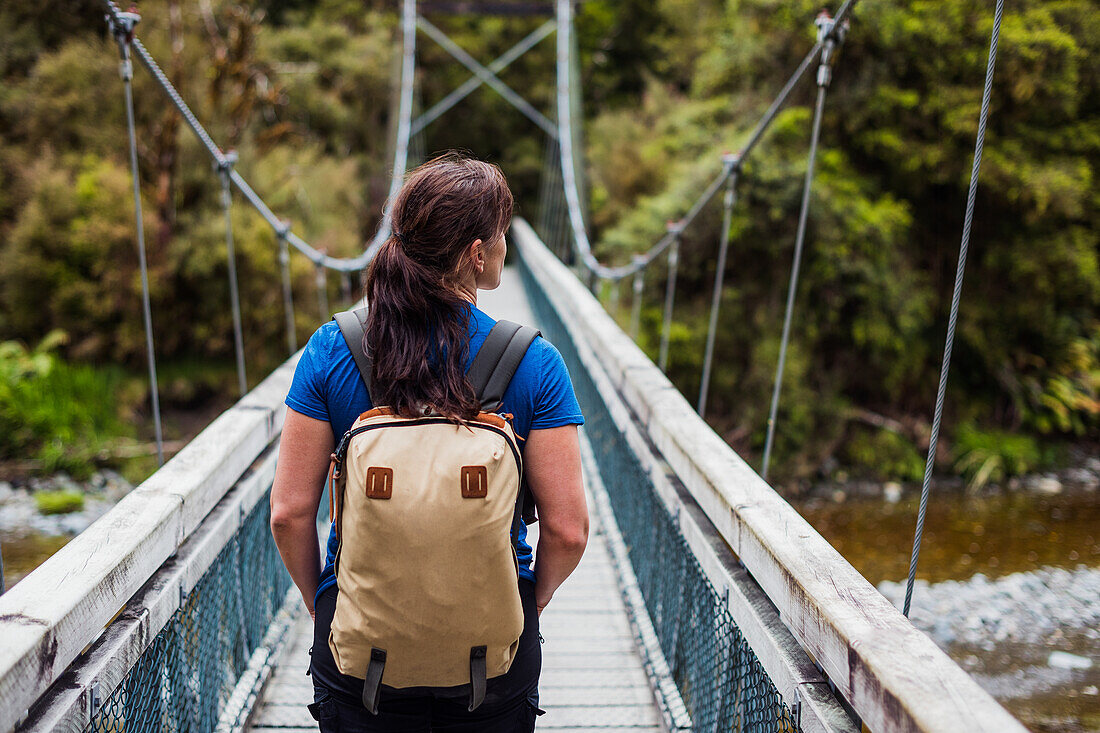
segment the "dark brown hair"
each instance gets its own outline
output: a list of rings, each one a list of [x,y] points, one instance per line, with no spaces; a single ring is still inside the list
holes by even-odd
[[[369,308],[365,340],[372,357],[372,391],[375,404],[390,406],[400,415],[410,417],[420,414],[425,406],[453,419],[470,419],[480,410],[474,391],[464,374],[468,353],[469,305],[449,284],[462,268],[464,256],[476,238],[488,246],[500,236],[511,222],[513,199],[501,170],[495,165],[450,152],[416,168],[408,176],[391,207],[392,232],[371,263],[366,280],[366,296]]]

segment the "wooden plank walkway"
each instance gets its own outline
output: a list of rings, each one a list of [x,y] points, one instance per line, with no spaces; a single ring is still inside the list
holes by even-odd
[[[621,596],[612,559],[598,516],[593,512],[588,548],[576,572],[564,583],[539,621],[545,641],[539,704],[547,713],[538,720],[537,729],[576,733],[611,730],[627,733],[656,733],[664,729],[641,656],[636,648],[627,610]],[[312,684],[305,674],[313,628],[303,611],[253,719],[253,733],[301,733],[317,729],[305,706],[312,701]],[[479,293],[479,307],[494,317],[535,325],[519,275],[513,268],[506,268],[499,290]],[[537,524],[532,526],[531,543],[537,540]]]

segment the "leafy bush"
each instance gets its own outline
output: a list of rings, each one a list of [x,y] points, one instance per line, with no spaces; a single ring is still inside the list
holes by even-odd
[[[66,470],[79,477],[89,475],[96,457],[107,441],[133,435],[133,428],[122,416],[122,412],[134,403],[127,395],[125,372],[118,368],[102,368],[84,364],[70,364],[57,357],[53,350],[66,339],[61,332],[52,332],[33,350],[13,341],[0,343],[0,459],[28,459],[40,461],[43,471]]]
[[[991,482],[1001,483],[1009,477],[1035,471],[1043,462],[1043,453],[1037,441],[1033,437],[996,430],[984,430],[971,425],[964,425],[958,430],[954,452],[954,468],[967,478],[970,490],[976,490]]]
[[[60,490],[58,491],[44,491],[36,492],[34,496],[39,512],[44,515],[59,514],[65,514],[80,511],[84,508],[84,495],[78,491],[70,490]]]
[[[925,462],[925,458],[911,441],[899,434],[888,430],[879,430],[875,431],[860,429],[847,442],[841,456],[845,463],[858,475],[879,480],[893,480],[915,482],[922,480]]]

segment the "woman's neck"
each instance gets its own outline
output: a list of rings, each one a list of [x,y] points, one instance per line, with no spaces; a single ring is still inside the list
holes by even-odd
[[[462,281],[449,284],[452,290],[460,297],[476,307],[477,305],[477,291],[476,280],[472,277]]]

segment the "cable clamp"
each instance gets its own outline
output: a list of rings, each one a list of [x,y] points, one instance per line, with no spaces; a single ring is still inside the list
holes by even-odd
[[[828,11],[824,9],[815,17],[814,24],[817,28],[817,41],[822,43],[826,42],[833,30],[835,22],[832,16]]]
[[[130,54],[130,48],[134,35],[134,28],[141,19],[133,5],[128,12],[119,12],[105,15],[110,34],[115,38],[118,45],[121,59],[120,66],[120,76],[125,82],[133,79],[133,69]]]
[[[109,13],[105,17],[109,26],[110,31],[115,37],[120,46],[128,46],[132,43],[135,26],[140,22],[141,17],[137,10],[135,5],[131,5],[128,11],[124,12]]]
[[[722,154],[722,160],[723,166],[727,169],[727,173],[731,174],[736,170],[740,169],[742,161],[742,152],[732,153],[727,151]]]
[[[220,157],[214,162],[214,167],[216,171],[228,174],[233,168],[239,160],[239,155],[235,149],[229,149],[220,153]]]

